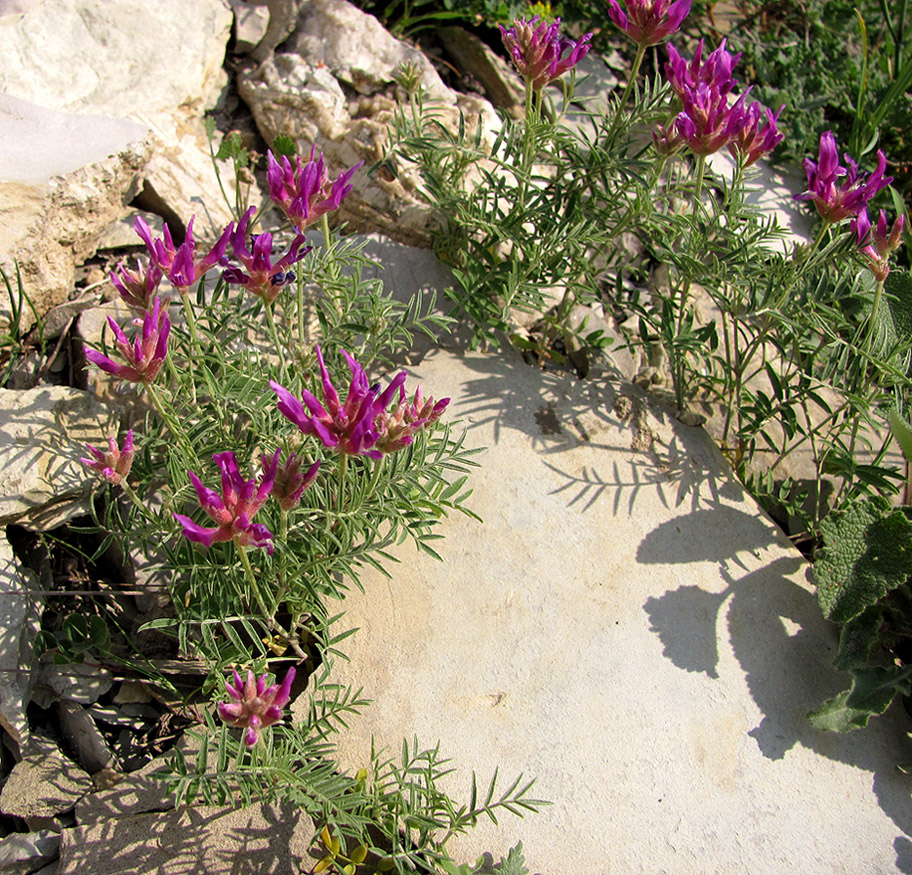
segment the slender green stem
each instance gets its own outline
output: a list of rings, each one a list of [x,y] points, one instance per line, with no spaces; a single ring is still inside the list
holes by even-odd
[[[694,198],[694,211],[700,208],[700,204],[704,182],[706,163],[706,156],[701,154],[697,156],[696,169],[696,182]]]
[[[619,123],[631,91],[636,79],[647,49],[646,44],[640,44],[637,49],[637,53],[626,85],[617,108],[612,124],[609,137],[613,134]]]
[[[336,497],[336,513],[341,515],[342,507],[342,499],[343,495],[348,463],[348,454],[344,452],[339,452],[339,459],[338,479]]]
[[[279,378],[284,384],[286,377],[286,362],[284,348],[279,336],[273,312],[274,302],[264,302],[264,307],[268,326],[278,359],[279,365]]]
[[[162,402],[155,387],[150,383],[143,383],[144,387],[149,399],[159,415],[180,445],[182,450],[187,454],[187,460],[195,458],[195,454],[192,449],[187,435],[172,416],[170,411]]]
[[[144,505],[135,492],[126,480],[121,480],[119,485],[123,492],[140,512],[143,516],[147,516],[150,512],[148,508]]]
[[[274,628],[274,619],[271,612],[267,607],[264,600],[251,564],[245,548],[235,540],[235,545],[252,593],[258,604],[263,616],[270,628]]]
[[[296,283],[297,337],[298,356],[302,355],[303,346],[305,341],[305,324],[304,279],[302,271],[298,271]]]

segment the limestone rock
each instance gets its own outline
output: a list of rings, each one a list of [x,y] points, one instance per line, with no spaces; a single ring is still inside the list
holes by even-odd
[[[123,215],[124,203],[138,192],[140,176],[148,159],[148,148],[142,142],[145,132],[141,126],[128,120],[94,115],[79,115],[49,110],[0,93],[0,252],[0,264],[15,281],[15,264],[19,265],[23,286],[39,315],[66,300],[73,287],[76,265],[93,254],[104,229]],[[9,301],[0,301],[0,322],[9,322]],[[28,306],[23,307],[26,329],[34,322]],[[73,148],[59,148],[63,142],[73,144]]]
[[[60,844],[60,835],[52,830],[47,829],[28,833],[13,833],[0,840],[0,871],[5,875],[28,875],[35,872],[46,863],[56,858]]]
[[[21,746],[28,740],[30,732],[25,712],[34,682],[36,663],[34,643],[40,629],[45,600],[38,591],[42,588],[31,570],[21,567],[6,537],[0,537],[0,725],[17,745]]]
[[[455,759],[443,786],[461,804],[467,801],[473,770],[482,793],[498,767],[502,790],[518,775],[538,779],[530,795],[554,803],[520,820],[500,810],[496,827],[482,817],[477,828],[447,844],[459,861],[471,862],[486,850],[500,855],[520,840],[531,872],[779,872],[799,861],[802,875],[894,871],[896,835],[908,825],[908,785],[894,767],[907,753],[901,708],[873,720],[865,730],[839,737],[812,729],[805,714],[846,682],[831,666],[837,639],[804,578],[805,562],[737,486],[717,449],[701,430],[684,428],[637,392],[602,380],[582,381],[529,368],[513,357],[439,352],[427,356],[409,379],[430,394],[454,396],[445,418],[468,426],[468,446],[486,446],[468,505],[485,523],[452,514],[439,525],[441,564],[403,544],[391,579],[367,569],[345,603],[347,627],[360,630],[345,642],[348,661],[333,665],[333,682],[358,686],[372,703],[340,739],[339,764],[353,772],[369,763],[372,742],[396,758],[404,737]]]
[[[92,789],[91,777],[56,750],[50,755],[45,753],[27,756],[14,766],[0,793],[0,812],[24,818],[49,817],[72,809],[80,798]]]
[[[17,522],[39,530],[56,526],[87,510],[87,502],[99,479],[78,460],[85,455],[85,443],[103,447],[118,428],[112,411],[85,392],[61,386],[42,386],[28,391],[16,392],[0,389],[0,523]]]
[[[365,13],[346,0],[310,0],[303,8],[297,27],[285,46],[286,50],[299,55],[315,65],[325,65],[338,80],[364,95],[369,95],[392,83],[400,67],[407,63],[415,65],[421,74],[421,82],[431,98],[451,104],[455,102],[455,93],[446,87],[429,61],[419,50],[394,37],[371,15]]]
[[[75,749],[79,763],[88,773],[93,774],[113,768],[115,762],[114,757],[91,716],[79,703],[63,700],[57,702],[55,710],[64,736],[69,744]]]
[[[103,667],[86,664],[74,664],[59,665],[50,663],[43,666],[38,682],[52,690],[55,698],[61,698],[84,704],[96,703],[100,697],[110,690],[113,685],[112,673]]]
[[[5,59],[0,74],[0,92],[53,109],[128,117],[141,113],[169,112],[182,104],[213,105],[227,80],[222,65],[232,22],[231,12],[221,0],[160,0],[151,6],[141,0],[57,0],[53,3],[36,3],[9,15],[0,7],[0,54]]]
[[[64,831],[58,875],[132,875],[155,872],[159,875],[183,875],[191,872],[195,875],[290,875],[309,870],[318,862],[308,852],[315,829],[312,820],[296,806],[256,804],[239,810],[201,805],[171,811],[124,816]]]
[[[229,0],[234,17],[234,51],[238,54],[248,54],[252,52],[265,36],[270,23],[270,12],[265,2],[257,3],[250,3],[245,0]]]

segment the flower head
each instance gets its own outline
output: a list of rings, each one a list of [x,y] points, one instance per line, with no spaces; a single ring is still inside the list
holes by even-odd
[[[291,687],[296,672],[292,666],[288,671],[281,685],[276,684],[266,687],[267,673],[256,678],[252,671],[247,670],[246,681],[242,679],[237,670],[233,670],[233,683],[226,680],[226,691],[233,701],[218,704],[218,712],[222,720],[233,727],[245,729],[244,742],[248,747],[252,747],[257,743],[260,730],[282,721],[282,708],[289,702]]]
[[[272,235],[267,232],[251,237],[251,250],[247,248],[247,226],[257,208],[251,207],[243,217],[236,230],[232,224],[229,238],[234,256],[242,262],[247,273],[236,267],[229,267],[222,274],[226,282],[242,286],[268,304],[273,302],[283,287],[295,281],[295,273],[288,268],[305,257],[311,247],[301,248],[306,239],[301,235],[297,235],[286,254],[273,264],[272,259]]]
[[[759,103],[755,102],[746,107],[739,101],[730,113],[729,128],[732,138],[726,146],[735,158],[742,157],[745,166],[749,166],[773,150],[784,137],[777,127],[778,118],[784,108],[784,103],[774,115],[769,109],[765,109],[766,123],[761,127],[761,108]]]
[[[423,400],[420,387],[417,388],[413,400],[409,403],[403,386],[399,387],[399,404],[392,412],[384,410],[379,413],[376,420],[379,436],[375,448],[383,453],[389,453],[397,451],[412,443],[416,433],[436,422],[443,413],[450,400],[446,398],[437,402],[431,397]]]
[[[858,247],[867,260],[869,268],[879,283],[885,281],[890,272],[889,257],[900,245],[906,216],[901,215],[897,218],[888,233],[887,213],[881,209],[876,227],[872,227],[866,207],[849,225],[855,234]]]
[[[346,351],[342,351],[352,375],[344,405],[330,378],[319,345],[316,350],[322,380],[323,402],[306,389],[301,393],[304,404],[274,380],[269,382],[279,399],[278,410],[305,434],[317,436],[325,446],[349,455],[364,455],[376,459],[382,458],[382,452],[374,448],[380,436],[376,422],[378,415],[385,410],[393,396],[406,379],[406,373],[401,371],[381,394],[378,386],[372,387],[364,370]]]
[[[140,313],[148,311],[156,296],[163,274],[160,268],[150,261],[144,271],[138,260],[135,270],[125,267],[122,262],[118,263],[115,273],[111,271],[110,278],[111,282],[127,305],[135,311]]]
[[[577,41],[559,36],[560,18],[549,25],[537,15],[530,20],[519,18],[509,30],[499,25],[503,41],[516,68],[533,91],[539,91],[576,65],[590,50],[591,32]]]
[[[658,44],[679,29],[684,19],[689,13],[692,4],[692,0],[630,0],[626,0],[627,14],[616,0],[609,0],[609,15],[616,26],[626,34],[633,42],[645,47]]]
[[[184,535],[191,541],[210,547],[213,543],[234,540],[239,546],[265,547],[269,553],[273,552],[271,541],[273,536],[266,526],[252,522],[253,517],[266,501],[273,487],[280,451],[277,450],[270,464],[266,465],[259,487],[255,479],[246,480],[241,476],[235,456],[231,451],[213,455],[213,459],[221,470],[222,478],[222,496],[206,487],[192,471],[188,473],[197,495],[200,506],[218,526],[214,529],[199,526],[188,517],[174,513],[174,517],[182,526]]]
[[[269,150],[267,154],[268,162],[267,177],[271,200],[285,215],[299,234],[323,215],[339,208],[343,199],[352,191],[351,178],[361,165],[363,161],[342,173],[331,184],[322,153],[317,157],[316,144],[312,148],[309,162],[303,165],[299,156],[295,170],[286,155],[281,157],[281,164]]]
[[[669,59],[665,66],[666,77],[673,91],[682,99],[686,91],[695,89],[699,82],[703,82],[712,90],[721,95],[725,95],[732,91],[738,80],[732,79],[732,73],[742,54],[733,55],[726,50],[726,39],[702,62],[703,42],[701,38],[694,56],[689,65],[670,43],[667,47]]]
[[[877,151],[878,162],[874,171],[866,177],[859,174],[857,163],[847,154],[843,155],[848,167],[840,166],[835,138],[832,132],[826,131],[820,138],[818,162],[805,158],[803,163],[808,179],[808,190],[793,197],[797,200],[812,200],[818,212],[825,221],[831,223],[838,222],[850,216],[858,216],[876,194],[893,181],[893,177],[885,177],[886,159],[881,149]]]
[[[678,115],[675,125],[676,131],[696,155],[708,155],[717,152],[731,141],[733,133],[732,120],[738,118],[743,111],[743,103],[750,89],[742,94],[733,106],[729,107],[727,94],[720,92],[700,80],[694,88],[685,90],[683,97],[684,110]]]
[[[151,262],[167,276],[174,287],[183,294],[207,272],[222,260],[229,236],[233,228],[233,223],[226,227],[219,238],[206,255],[199,257],[197,253],[193,233],[195,216],[191,216],[184,241],[179,247],[175,248],[170,231],[166,222],[163,229],[163,238],[152,240],[151,230],[141,217],[137,217],[134,223],[134,229],[147,246]]]
[[[92,457],[79,459],[83,464],[94,470],[104,479],[113,485],[119,484],[123,479],[127,477],[131,468],[134,455],[133,431],[129,430],[125,438],[122,449],[118,448],[117,442],[113,436],[109,437],[109,450],[105,452],[91,445],[85,445]]]
[[[321,461],[316,461],[302,474],[301,469],[301,459],[294,454],[290,454],[286,462],[279,464],[275,473],[273,489],[271,494],[276,499],[283,510],[289,511],[299,503],[302,493],[315,481]],[[265,472],[271,463],[267,456],[262,456],[261,461]]]
[[[115,336],[115,346],[129,364],[121,366],[100,352],[89,348],[85,350],[86,358],[95,365],[119,378],[133,382],[151,383],[159,373],[167,353],[167,340],[170,330],[170,321],[166,313],[161,310],[160,299],[156,298],[152,311],[145,313],[142,320],[134,319],[134,324],[141,325],[141,331],[135,336],[132,345],[128,340],[125,334],[112,317],[108,317],[108,322]]]

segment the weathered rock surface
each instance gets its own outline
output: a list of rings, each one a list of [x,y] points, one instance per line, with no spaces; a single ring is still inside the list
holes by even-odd
[[[14,833],[0,840],[0,871],[7,875],[28,875],[35,872],[46,863],[56,858],[60,844],[60,834],[48,829],[27,833]]]
[[[151,6],[138,0],[57,0],[53,3],[28,3],[8,13],[0,7],[0,54],[5,59],[0,75],[0,91],[42,106],[79,113],[98,113],[120,117],[166,112],[189,102],[212,106],[228,80],[222,66],[233,15],[223,0],[160,0]]]
[[[113,683],[111,672],[100,666],[73,663],[64,665],[50,663],[43,666],[38,682],[50,689],[54,699],[61,698],[84,704],[90,704],[95,702],[112,687]]]
[[[318,862],[308,852],[314,832],[313,822],[301,810],[290,805],[278,806],[258,804],[237,811],[226,807],[199,806],[163,812],[134,815],[66,830],[63,834],[58,875],[133,875],[149,873],[164,875],[290,875],[309,870]]]
[[[93,788],[91,778],[58,751],[27,756],[14,766],[0,793],[0,812],[24,818],[50,817],[73,808],[78,800]]]
[[[29,739],[30,731],[25,712],[35,680],[37,658],[34,651],[34,643],[39,631],[45,603],[36,574],[20,565],[6,537],[0,535],[0,725],[20,748]]]
[[[16,522],[39,530],[54,527],[87,510],[87,503],[98,480],[79,460],[86,454],[84,445],[106,446],[108,436],[117,433],[117,424],[112,410],[83,391],[61,386],[41,386],[31,390],[17,392],[0,389],[0,523]]]
[[[92,255],[105,229],[125,212],[124,203],[138,193],[140,176],[148,159],[148,148],[143,142],[144,128],[132,121],[96,115],[77,115],[43,108],[0,93],[0,264],[7,272],[15,289],[15,263],[19,266],[24,288],[39,315],[66,300],[73,287],[76,265]],[[0,322],[9,322],[10,303],[3,299],[0,303]],[[23,305],[23,326],[25,330],[34,322],[30,307]],[[61,143],[73,143],[73,148],[61,148]]]
[[[518,774],[538,778],[531,794],[554,804],[520,821],[501,811],[497,827],[482,818],[477,829],[449,845],[457,857],[470,862],[485,850],[501,853],[521,839],[531,872],[781,872],[797,866],[804,875],[889,872],[905,854],[912,825],[907,783],[894,766],[908,756],[902,741],[905,715],[897,708],[861,731],[838,737],[813,730],[804,715],[847,682],[830,667],[837,641],[804,577],[805,563],[734,482],[716,448],[701,430],[683,428],[636,393],[599,381],[582,382],[532,370],[513,358],[439,352],[427,356],[413,376],[429,394],[454,396],[447,418],[466,422],[470,446],[487,446],[469,505],[485,523],[454,515],[440,525],[442,565],[404,545],[391,580],[367,570],[362,576],[365,592],[347,598],[345,624],[361,630],[345,643],[350,662],[336,662],[334,680],[357,685],[373,703],[341,739],[341,764],[352,770],[369,762],[372,740],[395,757],[404,737],[457,758],[445,785],[461,802],[467,799],[473,769],[483,789],[498,766],[502,788]]]

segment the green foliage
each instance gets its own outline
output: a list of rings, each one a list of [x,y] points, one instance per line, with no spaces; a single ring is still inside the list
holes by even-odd
[[[912,556],[912,524],[900,509],[887,513],[872,503],[858,503],[839,515],[831,515],[820,523],[825,546],[817,555],[814,568],[818,597],[825,616],[837,623],[846,623],[877,602],[889,592],[907,580]]]
[[[24,325],[25,307],[31,312],[39,347],[43,342],[43,323],[24,287],[19,265],[15,264],[15,284],[11,283],[10,278],[6,271],[0,265],[0,280],[6,293],[9,309],[5,327],[0,337],[0,387],[5,387],[18,357],[22,354],[25,346],[26,330]]]

